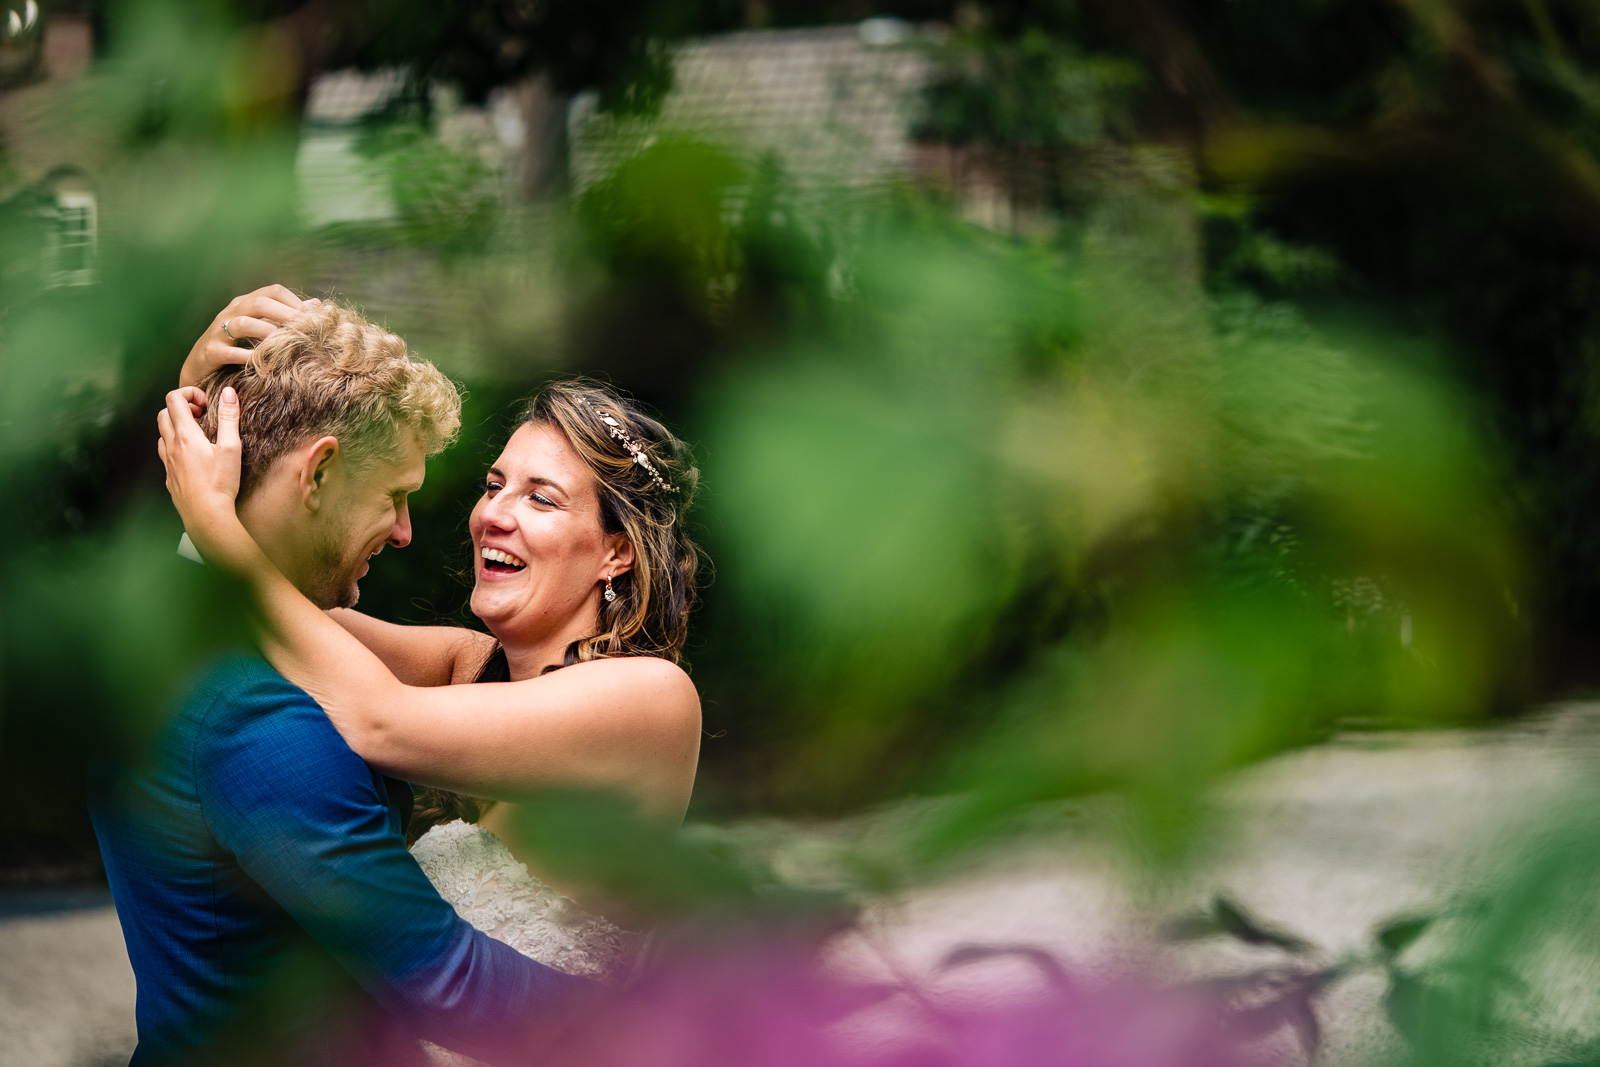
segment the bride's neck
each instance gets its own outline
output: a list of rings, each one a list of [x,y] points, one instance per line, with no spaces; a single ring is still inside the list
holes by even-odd
[[[537,677],[551,667],[563,667],[568,648],[576,641],[595,634],[599,619],[599,598],[596,592],[592,604],[587,604],[557,629],[535,634],[510,635],[498,632],[496,636],[505,652],[510,680],[517,681]]]
[[[572,643],[568,640],[562,639],[527,645],[514,646],[509,644],[503,646],[506,654],[510,680],[517,681],[537,677],[550,667],[564,665],[567,647]]]

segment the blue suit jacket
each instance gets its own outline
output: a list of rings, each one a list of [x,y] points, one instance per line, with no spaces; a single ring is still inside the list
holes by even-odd
[[[94,823],[138,986],[136,1064],[206,1061],[383,1059],[373,1035],[387,1029],[392,1049],[411,1047],[411,1034],[498,1064],[534,1059],[587,983],[540,965],[470,927],[441,899],[405,847],[403,830],[412,805],[409,787],[372,771],[342,740],[316,703],[257,657],[225,659],[193,683],[143,762],[105,775],[90,802]],[[325,964],[331,959],[365,991],[366,1021],[350,1015],[349,980]],[[407,1039],[394,1042],[393,1024],[399,1021]]]

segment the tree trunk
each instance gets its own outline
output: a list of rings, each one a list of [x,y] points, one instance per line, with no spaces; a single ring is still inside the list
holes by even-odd
[[[515,91],[523,121],[524,134],[518,161],[516,181],[519,196],[526,202],[550,200],[564,193],[568,180],[568,139],[567,120],[569,97],[556,92],[550,74],[541,72],[520,83]]]

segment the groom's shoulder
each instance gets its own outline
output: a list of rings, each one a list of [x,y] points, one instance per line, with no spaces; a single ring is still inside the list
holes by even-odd
[[[259,656],[239,654],[224,657],[205,667],[191,679],[181,702],[203,732],[228,734],[251,726],[270,726],[274,732],[290,730],[333,733],[332,728],[321,709],[305,691],[287,680]]]
[[[215,708],[267,711],[282,703],[311,699],[305,692],[288,681],[260,656],[241,653],[224,655],[204,666],[190,678],[182,697],[183,703],[209,710]]]
[[[202,780],[236,781],[239,771],[283,781],[313,775],[324,785],[338,779],[365,783],[370,772],[335,730],[319,705],[302,689],[293,685],[258,656],[237,656],[218,661],[196,678],[190,710],[193,723],[193,767]]]

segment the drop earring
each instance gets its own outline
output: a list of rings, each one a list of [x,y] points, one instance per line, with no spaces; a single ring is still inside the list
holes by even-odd
[[[609,603],[616,600],[617,595],[613,587],[611,576],[605,577],[605,589],[603,595],[604,600]]]

